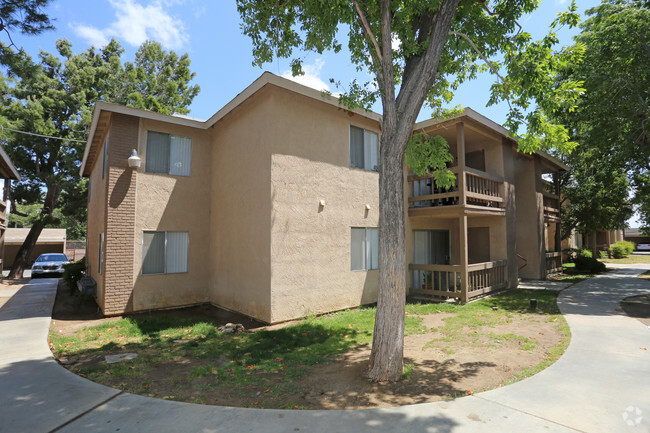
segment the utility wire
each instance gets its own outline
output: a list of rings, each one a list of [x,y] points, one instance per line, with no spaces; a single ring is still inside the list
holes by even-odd
[[[5,130],[13,132],[18,133],[34,136],[45,138],[58,139],[58,140],[71,141],[83,143],[87,143],[86,142],[85,140],[81,140],[66,138],[58,137],[47,135],[40,134],[17,130],[0,126],[0,130],[4,131]]]

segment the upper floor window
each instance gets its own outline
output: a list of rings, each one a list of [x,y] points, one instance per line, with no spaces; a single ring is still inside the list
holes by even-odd
[[[350,166],[367,170],[379,171],[379,147],[378,134],[355,126],[350,126]]]
[[[187,137],[151,131],[148,131],[147,139],[146,160],[146,171],[154,173],[162,173],[174,175],[186,176],[190,176],[192,143],[191,138]]]
[[[103,150],[103,161],[102,176],[102,180],[106,177],[108,165],[108,145],[109,141],[107,136],[104,143]]]

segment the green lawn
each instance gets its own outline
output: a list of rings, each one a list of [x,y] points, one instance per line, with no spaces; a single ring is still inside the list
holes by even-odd
[[[610,259],[608,258],[604,259],[600,260],[605,263],[620,264],[650,264],[650,255],[631,255],[626,258],[620,259]]]

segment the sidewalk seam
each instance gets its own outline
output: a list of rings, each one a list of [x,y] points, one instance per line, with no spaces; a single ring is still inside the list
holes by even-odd
[[[535,414],[531,413],[525,411],[487,398],[474,394],[473,397],[480,399],[484,401],[499,405],[506,408],[528,415],[542,420],[577,432],[586,433],[586,431],[577,429],[573,427],[551,420]]]
[[[67,426],[81,418],[87,414],[93,411],[99,407],[105,404],[119,396],[125,393],[121,391],[116,394],[90,408],[78,415],[69,420],[57,427],[56,427],[47,433],[54,433],[59,431],[63,428]]]

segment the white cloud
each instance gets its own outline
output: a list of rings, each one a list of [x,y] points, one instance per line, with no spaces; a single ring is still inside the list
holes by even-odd
[[[104,31],[98,29],[93,27],[82,25],[75,26],[75,31],[77,35],[81,37],[87,41],[92,45],[96,47],[101,47],[107,45],[109,41]]]
[[[138,46],[148,39],[160,42],[163,47],[170,49],[180,49],[187,43],[188,37],[183,22],[170,16],[165,9],[166,3],[156,0],[145,6],[134,0],[108,0],[115,11],[116,20],[106,29],[99,29],[94,27],[82,25],[76,25],[75,30],[78,35],[93,44],[98,46],[105,45],[112,36],[134,46]]]
[[[313,88],[317,90],[330,92],[330,88],[328,84],[323,81],[320,77],[321,71],[325,63],[323,59],[316,59],[312,65],[303,65],[304,75],[293,77],[291,70],[285,71],[281,76],[303,85]]]

